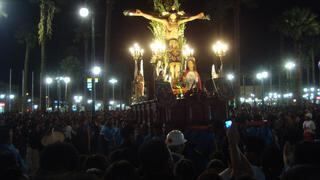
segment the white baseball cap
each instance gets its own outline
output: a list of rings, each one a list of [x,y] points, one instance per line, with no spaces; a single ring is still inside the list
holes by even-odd
[[[174,130],[170,131],[167,135],[166,140],[166,144],[169,146],[173,146],[182,145],[188,141],[184,138],[184,134],[181,131],[177,130]]]

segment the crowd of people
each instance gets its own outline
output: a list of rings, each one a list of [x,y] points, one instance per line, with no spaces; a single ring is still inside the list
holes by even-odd
[[[225,125],[225,120],[216,119],[205,126],[190,126],[179,129],[172,129],[169,124],[158,123],[150,124],[140,124],[132,119],[132,112],[128,111],[120,111],[98,112],[92,118],[90,112],[72,113],[54,113],[36,112],[24,114],[20,113],[7,113],[0,115],[0,179],[63,180],[90,179],[119,180],[161,180],[228,180],[234,179],[263,180],[320,179],[320,145],[318,141],[320,120],[320,106],[313,104],[306,104],[302,106],[270,106],[260,107],[245,104],[234,110],[229,119],[232,123],[231,127]]]

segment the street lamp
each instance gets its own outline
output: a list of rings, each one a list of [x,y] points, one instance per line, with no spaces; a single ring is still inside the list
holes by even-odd
[[[223,66],[222,57],[226,55],[226,54],[229,49],[229,48],[228,44],[227,44],[222,41],[217,41],[214,45],[213,43],[212,49],[215,55],[219,57],[220,63],[221,63],[220,68],[219,74],[221,74],[222,76],[223,70]]]
[[[261,81],[262,95],[262,105],[264,105],[264,79],[267,79],[269,77],[269,73],[267,71],[263,71],[261,72],[256,74],[256,78]]]
[[[96,93],[96,86],[95,88],[96,79],[99,75],[100,77],[101,71],[102,73],[101,67],[97,66],[93,66],[95,67],[92,67],[91,71],[92,77],[92,95],[91,93],[92,105],[91,103],[92,107],[91,106],[92,114],[92,119],[93,121],[93,117],[95,113],[95,109]]]
[[[93,8],[89,9],[89,8],[84,6],[79,9],[79,14],[81,18],[86,19],[90,16],[91,18],[91,62],[94,63],[95,61],[95,17]]]
[[[85,18],[89,16],[90,12],[88,8],[86,7],[81,7],[79,10],[79,15],[83,18]]]
[[[227,74],[227,80],[229,81],[233,81],[235,77],[234,74],[230,73],[231,74]]]
[[[68,84],[69,84],[71,80],[70,77],[64,77],[63,81],[65,82],[65,100],[67,103],[68,99]]]
[[[46,105],[46,109],[48,109],[50,105],[50,86],[53,82],[53,79],[50,77],[46,77],[45,81],[46,85],[46,99],[47,97]]]
[[[287,62],[286,62],[284,66],[287,71],[286,75],[287,75],[287,91],[289,91],[288,89],[291,89],[292,71],[295,69],[296,65],[294,62],[290,61],[289,61]]]
[[[117,79],[113,78],[109,80],[109,83],[112,84],[113,94],[113,102],[115,99],[114,88],[115,84],[119,81]]]
[[[296,64],[294,62],[290,61],[285,64],[285,68],[290,71],[291,70],[293,70],[296,66]]]
[[[10,101],[11,99],[12,101],[15,97],[15,95],[11,94],[9,96]]]
[[[95,77],[100,75],[102,70],[101,71],[101,67],[97,66],[94,66],[91,70],[92,75]]]

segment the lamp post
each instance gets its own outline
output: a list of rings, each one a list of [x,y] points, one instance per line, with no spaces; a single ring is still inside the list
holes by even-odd
[[[288,61],[284,66],[287,71],[286,76],[287,74],[287,91],[288,93],[289,89],[291,89],[292,74],[292,70],[295,69],[296,65],[294,62],[290,61]]]
[[[46,108],[47,110],[50,106],[50,85],[52,84],[53,80],[51,77],[47,77],[45,80],[46,86]]]
[[[64,77],[63,81],[65,82],[65,101],[68,102],[68,84],[69,84],[71,80],[70,77]]]
[[[139,70],[143,78],[143,65],[142,58],[144,53],[144,49],[141,48],[138,43],[136,43],[131,47],[130,46],[129,51],[135,63],[134,77],[133,86],[135,87],[135,84],[140,82],[136,82],[136,78],[138,74]],[[133,91],[134,97],[139,98],[138,96],[142,96],[145,94],[142,92],[139,93],[135,92],[136,87]]]
[[[81,18],[86,19],[90,16],[91,18],[91,46],[92,50],[90,51],[92,51],[91,58],[93,64],[95,61],[95,18],[93,10],[91,8],[91,12],[89,8],[84,6],[79,9],[79,14]]]
[[[91,71],[92,79],[92,92],[91,97],[92,101],[91,105],[92,117],[91,117],[93,121],[93,117],[95,113],[95,109],[96,93],[96,89],[95,85],[96,81],[95,81],[97,77],[99,77],[101,73],[102,69],[101,71],[101,67],[97,66],[93,66],[95,67],[92,67]]]
[[[60,111],[61,97],[61,81],[65,80],[64,79],[64,77],[56,77],[57,84],[57,88],[58,100],[57,110]]]
[[[229,50],[229,46],[225,43],[222,41],[217,41],[214,45],[213,43],[212,49],[215,55],[219,57],[220,62],[219,75],[220,77],[223,76],[223,64],[222,57],[226,55],[227,51]]]
[[[109,80],[109,83],[112,84],[112,88],[113,92],[112,90],[113,94],[112,92],[113,97],[112,95],[113,98],[113,101],[115,101],[115,97],[114,88],[115,84],[119,81],[117,79],[113,78]]]
[[[269,77],[269,73],[267,71],[263,71],[261,72],[256,74],[256,78],[261,81],[262,95],[262,105],[264,105],[264,79],[267,79]]]

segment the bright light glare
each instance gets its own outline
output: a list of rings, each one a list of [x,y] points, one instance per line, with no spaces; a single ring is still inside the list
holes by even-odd
[[[134,44],[133,46],[129,48],[129,50],[134,59],[137,59],[143,56],[144,52],[144,49],[141,48],[138,43],[134,43]]]
[[[82,96],[74,96],[74,99],[76,103],[81,103],[81,102],[83,98]]]
[[[46,84],[50,85],[51,83],[52,85],[53,79],[52,78],[48,77],[45,79]]]
[[[225,43],[222,41],[217,41],[212,47],[213,52],[218,56],[221,57],[219,56],[224,56],[229,49],[229,46]]]
[[[93,75],[97,76],[100,75],[101,71],[101,68],[98,66],[94,66],[91,71]]]
[[[80,16],[85,18],[86,17],[90,16],[89,15],[89,9],[85,7],[81,7],[83,8],[80,8],[79,13]]]
[[[291,70],[295,68],[296,66],[297,65],[293,62],[290,61],[286,63],[285,66],[285,67],[287,70]]]
[[[10,99],[14,99],[15,97],[16,96],[11,94],[9,97]]]
[[[64,81],[67,85],[71,80],[70,77],[64,77]]]
[[[156,54],[163,53],[166,49],[166,45],[160,41],[156,40],[158,41],[153,41],[155,42],[151,43],[150,47],[153,53]],[[134,50],[130,50],[130,51],[132,55],[132,51]]]
[[[194,54],[194,50],[195,49],[191,48],[188,44],[184,46],[182,52],[182,54],[186,57],[192,57]]]
[[[233,74],[228,74],[227,76],[227,80],[231,81],[235,79],[233,78],[235,78]]]
[[[119,81],[117,79],[113,78],[109,80],[109,83],[114,84],[115,84]]]
[[[109,103],[110,105],[114,105],[115,102],[114,101],[110,101]]]
[[[6,95],[5,94],[1,94],[0,97],[0,99],[4,99]]]
[[[265,79],[269,77],[269,73],[265,71],[264,71],[260,73],[257,73],[256,78],[260,80],[261,80]]]

